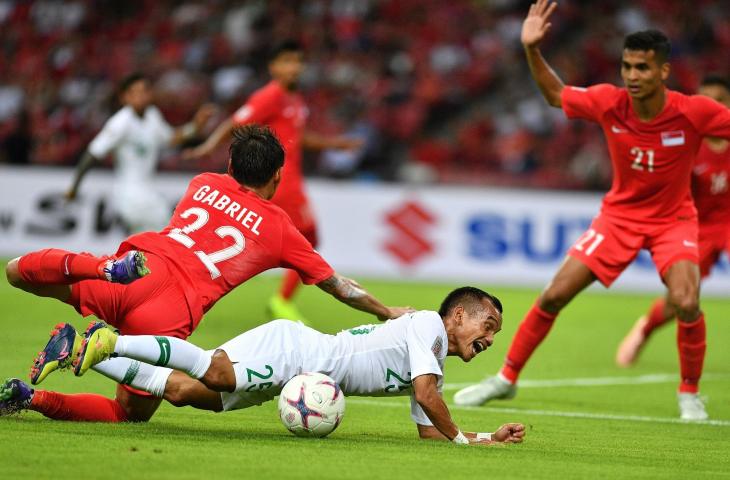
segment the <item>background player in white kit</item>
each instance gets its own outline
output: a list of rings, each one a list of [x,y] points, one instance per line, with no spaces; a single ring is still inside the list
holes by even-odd
[[[140,73],[128,75],[120,84],[118,91],[119,100],[122,106],[107,122],[90,144],[80,160],[72,186],[67,193],[67,199],[72,200],[76,197],[81,181],[91,167],[111,153],[114,154],[115,181],[112,199],[114,209],[131,233],[162,229],[170,218],[171,206],[153,187],[152,180],[162,149],[180,144],[197,134],[213,114],[214,108],[208,104],[200,108],[191,122],[177,128],[171,127],[154,104],[150,80]]]
[[[444,362],[446,355],[455,355],[467,362],[492,345],[495,334],[502,329],[502,306],[498,299],[475,287],[462,287],[450,292],[438,311],[416,311],[378,325],[364,325],[332,335],[324,334],[298,323],[286,320],[275,320],[240,335],[210,352],[178,338],[153,336],[121,336],[106,328],[98,329],[86,340],[78,353],[76,372],[80,376],[93,365],[111,356],[123,356],[139,361],[137,370],[115,380],[164,398],[176,406],[191,406],[212,411],[233,410],[258,405],[277,396],[288,380],[303,372],[319,372],[331,376],[346,394],[368,396],[411,395],[411,417],[417,423],[420,438],[446,439],[461,443],[521,442],[525,432],[522,424],[506,424],[493,433],[464,433],[455,425],[441,396]]]

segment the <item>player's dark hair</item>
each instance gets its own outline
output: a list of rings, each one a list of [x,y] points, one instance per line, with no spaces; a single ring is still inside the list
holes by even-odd
[[[639,51],[649,51],[653,50],[657,59],[657,63],[660,64],[667,62],[670,56],[671,46],[669,39],[663,32],[653,29],[639,31],[626,36],[624,42],[624,49]]]
[[[489,300],[501,315],[503,311],[502,304],[498,298],[478,288],[469,286],[465,286],[456,289],[450,292],[443,301],[439,309],[439,315],[444,319],[457,305],[463,305],[471,314],[473,308],[481,303],[485,299]]]
[[[302,45],[297,41],[293,39],[286,39],[274,45],[269,52],[268,59],[269,63],[277,59],[281,55],[287,53],[302,53],[303,51]]]
[[[709,75],[705,76],[699,86],[720,86],[724,88],[730,93],[730,79],[727,78],[720,75],[714,74]]]
[[[131,86],[139,81],[149,81],[149,77],[144,74],[140,72],[135,72],[124,77],[119,83],[117,89],[117,95],[123,95]]]
[[[232,175],[240,184],[252,187],[261,187],[267,184],[278,170],[284,163],[284,150],[275,134],[267,127],[255,124],[250,124],[233,129],[233,140],[229,148],[231,171]]]

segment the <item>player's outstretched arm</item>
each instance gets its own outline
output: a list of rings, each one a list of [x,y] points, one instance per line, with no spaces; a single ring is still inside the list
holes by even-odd
[[[317,283],[318,287],[336,298],[351,307],[377,316],[382,321],[393,318],[396,318],[406,313],[413,311],[411,307],[388,307],[384,305],[355,281],[336,273],[327,279]]]
[[[224,141],[230,138],[231,133],[235,125],[232,118],[227,118],[217,127],[204,143],[194,148],[183,151],[183,158],[186,160],[192,160],[206,156],[210,154]]]
[[[302,137],[302,147],[309,150],[314,150],[335,149],[353,151],[362,147],[364,143],[362,139],[358,139],[342,136],[334,136],[336,137],[324,136],[307,130]]]
[[[76,197],[82,180],[86,174],[99,160],[86,150],[80,160],[76,169],[72,185],[65,195],[68,200],[74,200]]]
[[[449,411],[437,387],[437,376],[426,373],[413,379],[412,386],[416,400],[433,424],[434,426],[418,425],[419,436],[423,439],[448,440],[458,443],[481,445],[488,445],[496,443],[521,443],[525,432],[524,425],[516,423],[505,424],[493,433],[461,432],[451,418]]]
[[[564,87],[563,82],[546,61],[539,50],[540,43],[551,26],[548,20],[558,5],[548,0],[539,0],[531,6],[529,12],[523,23],[521,35],[521,40],[524,47],[530,71],[544,97],[551,106],[561,107],[561,93]]]
[[[212,104],[203,104],[198,110],[191,121],[181,126],[174,129],[172,137],[170,141],[170,145],[175,146],[179,145],[199,134],[216,111],[216,107]]]

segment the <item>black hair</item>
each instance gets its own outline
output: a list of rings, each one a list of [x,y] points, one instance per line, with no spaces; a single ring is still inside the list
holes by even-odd
[[[484,299],[488,299],[501,315],[503,310],[502,304],[498,298],[478,288],[469,286],[465,286],[456,289],[450,292],[443,301],[438,312],[441,317],[445,318],[456,306],[461,305],[465,307],[465,309],[470,310],[476,305],[481,303]]]
[[[140,81],[149,81],[149,77],[144,74],[140,72],[135,72],[124,77],[119,83],[117,87],[117,94],[120,96],[124,94],[132,85]]]
[[[657,59],[657,63],[660,64],[667,62],[670,56],[671,46],[669,39],[663,32],[653,29],[635,32],[625,37],[623,48],[628,50],[643,51],[649,51],[653,50]]]
[[[284,150],[275,134],[267,127],[255,124],[244,125],[233,130],[233,140],[229,148],[231,171],[233,177],[242,185],[253,187],[262,187],[270,181],[278,169],[284,165]]]
[[[699,86],[720,86],[724,88],[730,93],[730,80],[726,77],[720,75],[714,74],[710,74],[705,76]]]
[[[277,59],[281,55],[287,53],[302,53],[303,51],[302,45],[297,41],[293,39],[288,39],[278,43],[273,46],[269,52],[268,59],[269,63],[270,63]]]

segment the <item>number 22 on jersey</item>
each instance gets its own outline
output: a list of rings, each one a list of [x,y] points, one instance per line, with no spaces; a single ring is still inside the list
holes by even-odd
[[[242,253],[245,247],[245,238],[242,232],[232,226],[221,226],[215,229],[216,235],[223,239],[230,237],[234,240],[234,244],[220,250],[210,253],[206,253],[201,250],[195,250],[194,253],[200,260],[211,274],[211,279],[216,279],[222,275],[216,264],[232,258]],[[189,235],[202,228],[208,223],[210,216],[208,212],[204,209],[199,207],[193,207],[186,210],[180,215],[182,219],[187,219],[192,216],[196,217],[193,222],[181,228],[174,228],[167,235],[188,248],[193,248],[196,243]]]

